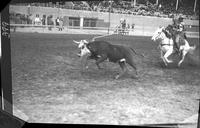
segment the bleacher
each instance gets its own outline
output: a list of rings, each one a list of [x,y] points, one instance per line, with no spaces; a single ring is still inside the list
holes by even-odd
[[[183,5],[178,8],[178,10],[175,9],[175,5],[169,2],[163,1],[161,1],[162,6],[160,9],[156,4],[148,2],[144,4],[139,4],[139,3],[134,6],[130,3],[132,2],[124,1],[122,1],[117,3],[117,1],[113,1],[112,4],[111,13],[129,14],[132,15],[152,16],[163,17],[171,17],[172,14],[182,14],[188,19],[199,19],[199,6],[197,6],[196,13],[196,15],[193,11],[193,7],[191,6]],[[32,3],[31,6],[54,7],[53,8],[73,9],[78,10],[96,11],[101,12],[109,12],[109,5],[110,5],[109,1],[70,1],[68,2],[60,2],[52,3],[54,2],[44,3]],[[24,5],[26,6],[30,5],[25,3]]]
[[[108,14],[109,10],[108,9],[108,3],[104,2],[96,1],[96,3],[91,3],[88,1],[87,3],[80,1],[75,1],[71,2],[64,2],[64,4],[58,3],[51,3],[53,2],[43,4],[33,3],[30,5],[24,4],[27,6],[20,6],[16,5],[10,6],[10,18],[12,24],[33,24],[34,15],[39,14],[41,19],[43,15],[49,16],[52,15],[51,20],[52,24],[45,24],[48,25],[55,25],[55,18],[62,16],[64,19],[64,26],[68,28],[85,29],[108,29],[108,27],[113,30],[115,30],[115,27],[120,24],[119,21],[121,17],[126,18],[128,22],[127,21],[127,25],[135,24],[135,29],[142,34],[151,34],[154,29],[160,25],[165,26],[171,23],[171,18],[175,16],[171,13],[166,16],[162,11],[158,11],[156,5],[152,4],[145,5],[143,4],[138,4],[133,8],[131,8],[131,5],[123,4],[119,4],[113,3],[113,7],[110,14],[111,18],[109,22]],[[186,22],[189,19],[189,22],[186,23],[187,29],[191,32],[199,32],[199,23],[196,23],[196,19],[190,20],[188,17],[185,17]],[[83,17],[85,19],[96,19],[96,24],[92,26],[80,26],[80,21],[81,21],[80,17]],[[79,22],[76,26],[73,26],[75,21],[69,21],[69,18],[78,18],[76,22]],[[121,31],[125,33],[129,33],[130,29],[126,29],[126,30]],[[26,12],[29,7],[31,11],[31,15]],[[121,30],[119,28],[119,33]],[[58,12],[60,13],[58,16]]]

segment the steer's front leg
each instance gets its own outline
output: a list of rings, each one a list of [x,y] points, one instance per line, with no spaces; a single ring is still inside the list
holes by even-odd
[[[99,69],[101,69],[101,66],[100,68],[99,64],[107,59],[107,55],[101,55],[101,57],[96,60],[96,64]]]

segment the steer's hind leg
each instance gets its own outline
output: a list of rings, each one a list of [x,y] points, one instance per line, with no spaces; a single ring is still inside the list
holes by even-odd
[[[115,79],[117,79],[124,75],[127,71],[126,63],[124,62],[119,62],[120,68],[121,66],[122,72],[120,74],[115,77]]]
[[[134,68],[136,73],[136,77],[138,77],[138,72],[136,66],[136,65],[133,60],[134,59],[125,59],[128,61],[126,61],[130,66]]]

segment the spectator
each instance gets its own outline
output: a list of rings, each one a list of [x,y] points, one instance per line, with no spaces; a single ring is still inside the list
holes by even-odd
[[[27,15],[27,24],[32,24],[31,14],[29,15]]]
[[[63,19],[61,17],[59,20],[59,31],[62,31],[63,29]]]
[[[57,17],[55,21],[57,27],[58,25],[59,27],[59,17]]]
[[[42,20],[42,25],[46,25],[46,16],[44,14]]]
[[[37,13],[34,21],[34,22],[36,25],[40,25],[41,23],[41,21],[38,14]]]
[[[51,15],[47,17],[47,25],[54,25],[54,22],[52,20],[53,16]],[[51,30],[52,30],[52,26],[49,26],[48,29]]]

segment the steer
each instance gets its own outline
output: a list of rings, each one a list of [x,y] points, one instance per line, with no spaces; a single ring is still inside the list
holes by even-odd
[[[93,57],[94,57],[96,61],[96,64],[99,68],[99,64],[104,61],[108,59],[111,62],[118,63],[120,66],[122,70],[122,73],[121,73],[114,78],[117,79],[119,78],[127,72],[127,68],[126,63],[127,63],[136,70],[136,75],[138,75],[136,65],[134,61],[134,54],[137,54],[134,49],[131,48],[126,46],[119,45],[115,45],[108,43],[110,42],[102,41],[93,41],[88,43],[87,43],[83,49],[81,49],[81,53],[82,57],[84,54],[89,54]]]

